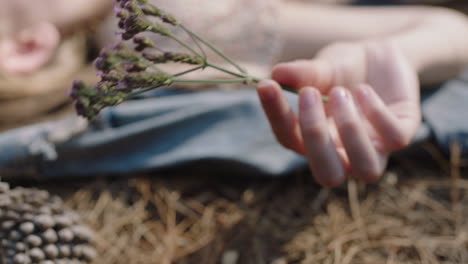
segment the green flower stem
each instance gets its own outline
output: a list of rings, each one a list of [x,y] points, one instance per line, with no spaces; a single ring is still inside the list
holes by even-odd
[[[237,77],[247,79],[251,77],[249,75],[237,73],[221,67],[207,62],[206,65],[207,67],[211,67],[212,68],[220,71],[231,75]]]
[[[242,73],[247,73],[244,69],[227,56],[215,47],[210,43],[199,36],[194,32],[190,30],[184,26],[183,25],[179,25],[182,29],[190,35],[194,36],[194,37],[205,45],[221,57],[229,63],[235,67]]]
[[[237,73],[219,66],[209,63],[206,60],[205,64],[195,68],[186,72],[183,72],[173,76],[177,77],[181,76],[187,73],[192,72],[205,67],[209,67],[220,71],[239,78],[240,79],[226,80],[191,80],[175,79],[174,82],[192,83],[205,84],[218,84],[241,83],[253,83],[255,84],[261,81],[261,79],[248,75],[247,71],[240,66],[213,45],[198,35],[194,32],[182,25],[178,25],[188,34],[205,45],[221,57],[240,71],[242,73]],[[184,42],[178,39],[174,35],[174,40],[175,40],[182,45],[188,49],[197,56],[201,56],[191,48]],[[282,89],[294,93],[298,93],[297,89],[292,88],[281,84]],[[328,96],[322,95],[322,101],[325,103],[329,101]],[[196,40],[195,43],[199,46]]]
[[[126,96],[127,99],[130,99],[134,97],[150,91],[161,87],[168,86],[166,85],[158,85],[154,86],[151,86],[147,88],[140,89],[139,91],[131,93]]]
[[[201,80],[185,79],[179,79],[175,78],[177,79],[173,79],[173,83],[181,83],[204,84],[243,84],[248,82],[248,79],[242,78],[237,79],[221,80],[205,80],[199,79]],[[144,93],[167,85],[158,85],[145,88],[138,91],[127,95],[127,99]],[[202,68],[204,66],[199,66],[180,73],[173,76],[181,76],[188,73],[196,71]],[[298,90],[285,85],[281,85],[281,89],[297,94]],[[328,96],[322,95],[322,101],[325,103],[329,102]],[[251,79],[252,83],[256,84],[261,81],[258,79]]]
[[[186,43],[175,36],[174,35],[170,35],[172,36],[168,36],[172,39],[188,50],[196,56],[198,56],[202,58],[204,57],[201,55],[192,48]]]
[[[243,78],[245,83],[252,83],[256,84],[260,82],[262,80],[260,79],[249,75],[236,73],[223,68],[209,63],[208,62],[205,66],[213,68],[226,73],[232,75],[236,77]],[[298,90],[285,85],[281,85],[281,89],[294,93],[298,94]],[[322,101],[326,103],[327,101],[328,103],[329,99],[327,96],[322,95]]]
[[[237,83],[251,83],[255,84],[260,83],[261,79],[248,75],[236,73],[218,66],[208,63],[207,62],[206,67],[210,67],[239,78],[240,79],[227,80],[183,80],[184,83],[189,83],[193,81],[196,81],[196,83],[216,84]],[[179,73],[174,75],[175,77],[179,77],[188,73],[203,69],[206,65],[200,65],[200,66],[190,69],[184,72]],[[291,87],[285,85],[281,85],[281,89],[297,94],[298,90]],[[329,100],[328,96],[322,95],[322,101],[326,104]],[[181,83],[181,80],[177,81]]]
[[[183,83],[202,84],[236,84],[245,83],[246,81],[246,79],[242,78],[236,79],[216,80],[210,79],[212,80],[208,80],[200,79],[201,80],[193,79],[181,79],[175,78],[177,79],[173,79],[173,83]]]
[[[208,80],[200,79],[184,79],[174,78],[171,83],[181,83],[204,84],[255,84],[261,81],[261,79],[251,76],[247,73],[247,71],[240,66],[210,43],[199,36],[184,26],[183,25],[179,25],[194,41],[203,53],[203,49],[199,45],[198,40],[221,57],[227,62],[236,68],[240,73],[235,72],[217,65],[212,64],[205,60],[205,63],[201,65],[173,75],[174,77],[178,77],[209,67],[238,78],[239,79],[216,80],[212,79]],[[196,56],[206,58],[196,51],[185,42],[173,35],[169,36],[169,37],[178,43]],[[151,87],[145,88],[137,92],[129,94],[127,98],[135,96],[166,85],[157,85]],[[281,89],[297,94],[298,90],[281,84]],[[326,96],[322,95],[322,101],[326,103],[330,99]]]
[[[226,73],[240,78],[236,79],[218,80],[211,79],[209,80],[203,79],[182,79],[176,78],[172,80],[172,83],[182,83],[205,84],[246,84],[250,83],[255,84],[260,83],[261,79],[254,77],[246,75],[235,73],[218,66],[214,65],[208,63],[207,65],[201,65],[173,75],[175,77],[179,77],[187,74],[193,72],[200,70],[206,67],[214,68]],[[128,95],[127,98],[133,97],[154,89],[156,89],[167,85],[159,85],[146,88],[134,93]],[[297,94],[298,90],[291,87],[285,85],[281,85],[281,89]],[[326,104],[329,100],[328,96],[322,95],[322,101]]]
[[[197,71],[202,69],[205,68],[205,65],[201,65],[196,67],[195,67],[179,73],[172,75],[175,77],[179,77],[189,73]]]
[[[204,60],[206,61],[207,59],[207,55],[197,39],[191,34],[189,34],[190,37],[200,51]]]

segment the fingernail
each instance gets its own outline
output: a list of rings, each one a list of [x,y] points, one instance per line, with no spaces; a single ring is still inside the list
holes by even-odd
[[[350,96],[348,92],[343,88],[336,88],[337,90],[335,91],[336,95],[335,97],[338,104],[345,104],[349,102],[350,98]]]
[[[302,111],[311,109],[314,105],[318,104],[318,96],[319,98],[318,92],[314,90],[315,89],[308,87],[304,87],[306,88],[301,89],[300,96],[300,101],[299,106]]]
[[[271,88],[274,84],[273,81],[269,80],[265,80],[258,83],[257,86],[258,93],[261,100],[262,101],[268,101],[275,100],[276,96],[276,94],[275,90]]]
[[[263,80],[261,81],[256,85],[258,89],[263,89],[271,86],[274,85],[273,81],[271,80]]]

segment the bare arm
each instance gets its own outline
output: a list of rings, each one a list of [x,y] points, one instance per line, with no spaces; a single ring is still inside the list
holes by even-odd
[[[377,40],[388,40],[400,48],[420,75],[422,83],[427,83],[442,80],[455,75],[463,65],[468,64],[468,19],[463,15],[449,9],[422,7],[344,7],[320,6],[302,3],[290,2],[284,2],[282,10],[281,31],[285,41],[284,54],[282,60],[288,60],[300,58],[311,58],[320,49],[326,45],[335,42]]]

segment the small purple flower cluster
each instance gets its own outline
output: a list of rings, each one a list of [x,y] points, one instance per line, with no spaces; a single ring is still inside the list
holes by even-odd
[[[166,13],[162,10],[153,5],[146,0],[116,0],[121,9],[116,10],[116,15],[119,19],[119,27],[124,30],[122,37],[124,40],[128,40],[132,38],[137,34],[141,32],[151,32],[165,36],[170,37],[172,36],[172,32],[167,28],[161,24],[147,19],[146,16],[151,16],[156,17],[166,23],[176,26],[180,23],[171,15]]]
[[[133,41],[133,49],[128,48],[122,43],[116,45],[109,50],[103,50],[95,61],[95,65],[101,80],[94,86],[90,86],[81,81],[75,81],[69,95],[75,100],[77,113],[89,119],[96,117],[103,108],[119,104],[136,95],[153,89],[178,83],[215,84],[249,84],[258,83],[260,79],[252,76],[233,60],[210,43],[183,25],[171,15],[148,2],[148,0],[116,0],[115,14],[118,19],[118,27],[122,29],[121,36],[123,41]],[[151,33],[160,35],[175,42],[184,48],[189,54],[182,53],[166,52],[157,47],[149,38],[140,36],[139,33]],[[180,77],[196,71],[204,70],[206,68],[210,68],[231,77],[231,79],[181,79]],[[169,62],[187,64],[187,69],[177,73],[171,74],[161,71],[156,65]],[[231,68],[225,67],[209,62],[204,47],[226,62]],[[187,42],[172,33],[175,28],[189,36],[192,41]],[[282,89],[290,90],[287,86]],[[322,100],[327,101],[326,96]]]
[[[158,54],[146,52],[142,54],[144,58],[156,64],[170,62],[179,62],[185,64],[199,65],[203,65],[205,62],[204,58],[199,56],[190,55],[181,53],[165,52],[162,54]]]
[[[196,55],[157,51],[155,44],[148,37],[136,36],[140,33],[147,32],[163,35],[170,38],[174,38],[170,29],[154,20],[158,20],[171,26],[178,26],[179,22],[174,17],[144,0],[116,0],[115,14],[119,20],[118,26],[123,30],[121,34],[123,41],[133,41],[133,49],[127,47],[121,43],[117,44],[113,48],[101,51],[94,64],[101,79],[96,85],[90,86],[81,81],[75,81],[70,92],[70,96],[74,100],[77,113],[89,119],[94,119],[103,108],[120,104],[136,93],[141,89],[154,88],[171,85],[175,76],[162,72],[157,68],[156,64],[171,62],[198,65],[204,65],[205,59]],[[150,21],[149,17],[157,18]]]

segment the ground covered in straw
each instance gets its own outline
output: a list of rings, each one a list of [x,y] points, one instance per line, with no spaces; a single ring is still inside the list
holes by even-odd
[[[299,173],[283,179],[254,179],[182,174],[143,175],[126,178],[105,178],[79,182],[79,188],[74,184],[61,182],[47,183],[44,187],[64,197],[69,205],[83,214],[85,220],[98,234],[96,243],[100,256],[95,262],[100,264],[135,263],[218,263],[226,264],[245,263],[270,263],[274,264],[293,263],[374,263],[468,263],[468,174],[463,168],[464,164],[457,154],[459,150],[454,146],[452,161],[443,160],[429,144],[418,151],[418,159],[407,153],[394,158],[384,178],[377,184],[365,186],[351,180],[345,187],[332,190],[320,189],[313,181],[308,173]]]

